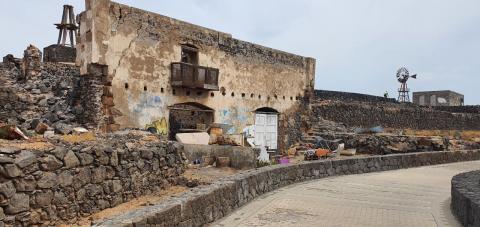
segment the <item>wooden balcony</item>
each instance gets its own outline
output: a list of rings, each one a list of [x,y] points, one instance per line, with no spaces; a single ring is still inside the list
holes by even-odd
[[[218,81],[219,73],[219,69],[195,65],[187,63],[180,62],[176,62],[171,64],[171,85],[174,87],[180,87],[187,88],[208,90],[215,91],[219,91]]]

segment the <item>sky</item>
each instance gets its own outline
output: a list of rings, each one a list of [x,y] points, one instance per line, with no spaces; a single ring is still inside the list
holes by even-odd
[[[288,0],[118,0],[118,2],[231,34],[236,38],[317,59],[315,89],[334,90],[381,95],[387,90],[391,97],[397,97],[398,84],[395,75],[398,68],[405,67],[412,73],[418,74],[418,79],[409,81],[408,86],[413,91],[440,90],[451,90],[464,94],[466,104],[480,104],[480,61],[480,1],[474,0]],[[20,57],[29,43],[41,48],[56,43],[58,33],[53,24],[60,22],[63,4],[74,5],[76,14],[84,10],[84,0],[0,0],[0,28],[2,32],[0,36],[0,57],[10,53]]]

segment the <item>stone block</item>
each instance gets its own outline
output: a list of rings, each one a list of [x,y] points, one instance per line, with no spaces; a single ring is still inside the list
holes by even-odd
[[[29,151],[22,151],[15,159],[15,163],[18,167],[23,168],[24,168],[37,162],[37,158],[35,154]]]
[[[55,156],[51,155],[47,155],[47,156],[41,159],[41,165],[40,165],[42,170],[51,171],[57,170],[63,166],[63,162],[57,159]]]
[[[75,167],[77,167],[80,163],[80,162],[77,157],[73,151],[68,151],[65,156],[63,160],[65,164],[65,167],[69,169]]]
[[[42,172],[40,179],[37,182],[37,187],[43,189],[49,189],[54,187],[58,185],[58,178],[57,174],[50,172]]]
[[[5,212],[5,213],[10,215],[15,214],[16,214],[27,211],[30,209],[29,202],[29,196],[26,194],[21,193],[17,193],[11,198],[8,206],[6,207]]]
[[[11,178],[17,177],[22,175],[23,173],[22,171],[17,165],[13,164],[5,164],[7,165],[0,166],[0,175],[1,173],[4,177]]]

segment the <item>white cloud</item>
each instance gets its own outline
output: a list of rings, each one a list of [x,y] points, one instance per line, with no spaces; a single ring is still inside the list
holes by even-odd
[[[316,88],[360,92],[381,95],[386,89],[393,95],[398,87],[395,77],[396,70],[403,65],[419,75],[419,79],[409,84],[412,90],[426,90],[449,89],[465,94],[468,104],[480,104],[480,96],[476,91],[479,83],[480,61],[479,55],[480,51],[480,1],[474,0],[404,0],[400,1],[388,0],[299,0],[295,1],[263,0],[224,1],[218,0],[185,0],[181,1],[161,0],[118,0],[123,3],[229,33],[238,38],[317,59],[317,73]],[[28,43],[34,43],[41,47],[55,42],[57,33],[52,24],[59,20],[63,3],[73,4],[77,10],[83,9],[83,0],[46,0],[38,1],[28,0],[10,1],[2,0],[0,4],[0,8],[7,9],[0,16],[0,24],[5,35],[0,36],[0,55],[12,52],[19,56]]]

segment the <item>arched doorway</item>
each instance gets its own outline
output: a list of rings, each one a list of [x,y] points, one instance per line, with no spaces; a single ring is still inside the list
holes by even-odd
[[[279,112],[273,108],[267,107],[262,107],[254,111],[255,113],[255,145],[260,146],[265,146],[269,150],[273,151],[278,149],[278,116]]]
[[[169,136],[171,140],[175,139],[175,135],[178,133],[195,132],[199,132],[204,131],[213,123],[214,119],[214,110],[208,107],[201,104],[192,102],[176,104],[169,106]]]

